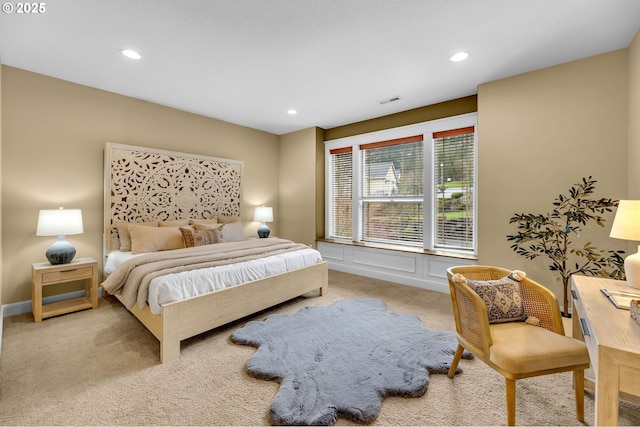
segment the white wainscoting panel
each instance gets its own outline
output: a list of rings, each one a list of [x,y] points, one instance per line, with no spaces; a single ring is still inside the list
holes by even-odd
[[[351,251],[352,256],[351,260],[353,264],[361,266],[365,268],[370,268],[383,271],[391,270],[403,273],[415,274],[417,270],[417,261],[415,256],[404,256],[401,252],[389,251],[374,251],[361,247],[353,247]]]
[[[321,252],[324,260],[331,261],[331,260],[341,262],[345,260],[345,245],[331,245],[327,244],[327,245],[323,244],[324,250]],[[318,248],[321,243],[318,243]]]
[[[425,275],[424,279],[433,280],[447,280],[447,269],[453,266],[462,265],[476,264],[476,262],[471,263],[461,262],[462,260],[455,258],[433,256],[429,256],[423,260],[428,266],[424,269]]]
[[[476,261],[467,259],[376,248],[329,242],[319,241],[316,246],[322,255],[323,259],[329,262],[329,268],[335,270],[422,288],[445,293],[450,293],[445,270],[451,267],[462,265],[477,265]]]

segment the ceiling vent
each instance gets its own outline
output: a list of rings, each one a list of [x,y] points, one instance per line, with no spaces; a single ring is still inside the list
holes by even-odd
[[[379,101],[378,103],[381,105],[387,104],[393,102],[399,101],[402,98],[398,96],[396,96],[391,98],[390,98]]]

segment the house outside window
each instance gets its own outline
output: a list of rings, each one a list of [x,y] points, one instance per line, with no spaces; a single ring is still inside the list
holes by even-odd
[[[476,169],[477,114],[468,114],[461,116],[326,142],[327,168],[327,238],[424,248],[428,250],[476,252]]]
[[[365,181],[364,179],[365,188],[362,190],[372,196],[390,196],[398,193],[398,189],[397,185],[399,177],[393,162],[388,162],[383,161],[370,163],[365,165]]]

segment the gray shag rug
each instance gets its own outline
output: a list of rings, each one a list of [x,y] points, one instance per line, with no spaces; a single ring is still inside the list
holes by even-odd
[[[383,399],[388,396],[420,397],[426,392],[430,373],[447,374],[457,345],[456,335],[450,332],[435,331],[424,328],[420,319],[415,315],[388,311],[384,302],[376,299],[358,298],[352,301],[343,299],[327,306],[306,307],[293,314],[274,314],[262,322],[251,321],[231,335],[232,342],[259,348],[246,364],[249,374],[259,379],[280,380],[280,388],[271,405],[269,418],[274,425],[333,425],[339,415],[357,423],[371,423],[378,415]],[[469,359],[473,356],[465,351],[463,357]]]

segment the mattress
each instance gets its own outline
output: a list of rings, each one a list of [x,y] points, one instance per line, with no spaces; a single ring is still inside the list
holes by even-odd
[[[172,302],[183,300],[230,287],[315,264],[323,261],[319,251],[311,248],[306,248],[253,260],[169,274],[154,278],[149,285],[147,302],[152,314],[162,314],[162,305]],[[121,264],[130,259],[145,254],[134,254],[127,252],[113,251],[108,256],[104,270],[105,274],[111,274]]]

